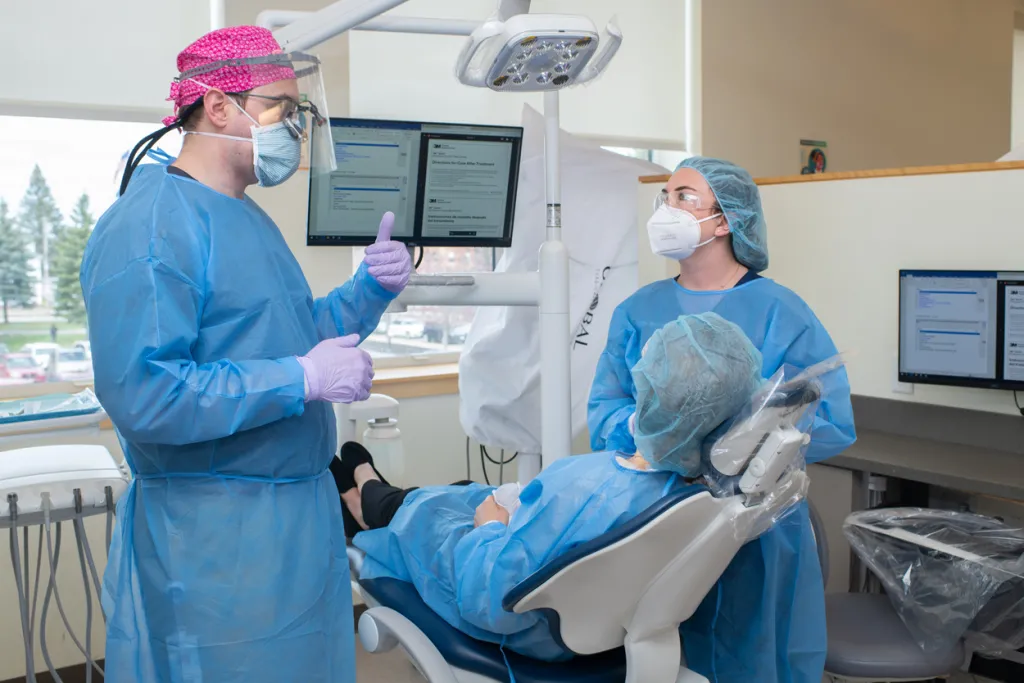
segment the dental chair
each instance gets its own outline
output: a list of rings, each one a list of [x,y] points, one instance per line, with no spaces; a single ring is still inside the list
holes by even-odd
[[[400,646],[429,683],[505,683],[514,679],[515,683],[707,683],[707,679],[685,667],[678,626],[691,617],[743,544],[760,533],[807,492],[807,474],[798,466],[809,437],[796,427],[798,418],[821,396],[818,383],[794,380],[772,395],[764,407],[734,427],[713,445],[709,460],[716,470],[735,483],[734,494],[714,496],[710,487],[696,484],[665,498],[629,522],[555,559],[504,596],[503,607],[510,612],[544,611],[554,639],[577,656],[568,662],[551,663],[534,660],[474,639],[451,627],[425,604],[411,584],[393,579],[358,580],[364,557],[359,549],[348,549],[354,584],[369,608],[359,619],[359,639],[369,653],[383,653]]]

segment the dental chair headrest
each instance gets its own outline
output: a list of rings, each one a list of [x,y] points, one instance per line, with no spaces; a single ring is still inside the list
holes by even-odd
[[[817,379],[800,376],[790,381],[782,382],[769,380],[761,391],[757,392],[749,407],[720,428],[718,438],[709,441],[706,450],[706,461],[708,465],[708,476],[713,480],[723,477],[734,477],[741,474],[774,435],[787,434],[790,441],[794,431],[808,433],[811,425],[806,417],[813,414],[823,395],[823,387]],[[729,486],[722,484],[723,489]]]

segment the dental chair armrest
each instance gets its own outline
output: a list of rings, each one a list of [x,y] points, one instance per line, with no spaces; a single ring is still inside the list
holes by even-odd
[[[346,545],[346,551],[350,569],[353,579],[358,579],[362,569],[363,562],[365,558],[365,554],[362,550],[350,545]]]
[[[458,683],[453,671],[426,635],[409,620],[394,610],[384,607],[375,607],[365,612],[359,619],[358,634],[364,649],[371,653],[381,653],[389,651],[400,645],[429,683]]]

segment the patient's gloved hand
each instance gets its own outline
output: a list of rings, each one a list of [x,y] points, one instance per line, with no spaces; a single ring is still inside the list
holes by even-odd
[[[494,491],[493,496],[497,504],[502,508],[507,511],[510,517],[517,511],[520,506],[520,494],[522,490],[522,486],[517,482],[511,482],[500,486]]]
[[[496,502],[494,496],[489,496],[476,508],[474,519],[474,527],[477,528],[489,523],[496,522],[507,525],[509,521],[509,513]]]
[[[351,335],[344,337],[325,340],[316,346],[305,356],[297,359],[304,371],[306,383],[306,401],[320,400],[334,403],[351,403],[366,400],[369,396],[374,373],[372,361],[368,353],[356,347],[360,340],[359,335]]]
[[[386,212],[382,218],[375,243],[366,248],[364,260],[368,267],[369,273],[384,289],[396,294],[401,292],[407,285],[413,269],[411,258],[407,247],[402,243],[390,240],[395,218],[393,212]]]

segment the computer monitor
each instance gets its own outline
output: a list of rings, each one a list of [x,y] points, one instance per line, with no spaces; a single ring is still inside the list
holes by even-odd
[[[523,128],[334,118],[330,121],[338,170],[310,179],[307,245],[364,246],[374,243],[382,214],[392,210],[397,218],[391,238],[414,246],[507,247],[511,245],[523,132]]]
[[[1024,390],[1024,272],[989,271],[900,270],[899,340],[899,378],[902,382],[1015,390]]]

